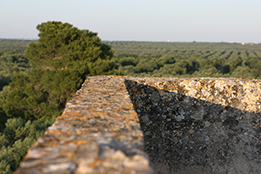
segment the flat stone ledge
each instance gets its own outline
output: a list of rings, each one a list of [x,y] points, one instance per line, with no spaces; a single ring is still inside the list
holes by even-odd
[[[87,77],[81,88],[67,105],[62,115],[58,117],[56,121],[30,149],[15,174],[35,173],[148,173],[188,173],[192,171],[197,173],[256,173],[261,172],[261,167],[258,167],[261,160],[261,120],[260,116],[261,108],[261,81],[251,80],[216,78],[143,78],[108,76]],[[212,149],[220,146],[220,149]],[[243,151],[247,151],[247,155]]]
[[[242,110],[252,112],[261,112],[261,80],[253,80],[230,78],[140,78],[130,77],[126,79],[133,81],[160,89],[165,91],[174,92],[206,101],[207,101],[224,106],[230,106]]]

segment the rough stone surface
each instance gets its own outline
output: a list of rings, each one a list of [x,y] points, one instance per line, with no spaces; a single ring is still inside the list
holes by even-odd
[[[261,173],[261,85],[261,81],[236,79],[208,78],[142,78],[124,77],[98,76],[87,78],[82,87],[67,105],[65,111],[28,152],[22,163],[15,173],[153,173],[171,173],[188,174],[192,173],[237,174],[245,173],[257,174]]]
[[[110,174],[123,173],[130,173],[134,174],[141,173],[152,173],[148,156],[144,151],[144,145],[143,134],[140,128],[138,116],[133,107],[124,83],[124,78],[104,76],[105,77],[93,77],[87,78],[81,89],[76,94],[73,98],[67,105],[62,115],[58,117],[55,123],[46,131],[44,136],[39,139],[30,149],[15,173],[27,174],[48,173],[78,173],[106,173]]]

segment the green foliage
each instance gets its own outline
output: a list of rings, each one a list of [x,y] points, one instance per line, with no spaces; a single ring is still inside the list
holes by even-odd
[[[114,51],[108,46],[102,43],[101,42],[96,33],[93,33],[87,30],[80,30],[67,23],[55,22],[47,22],[37,26],[37,28],[40,32],[39,35],[40,39],[37,43],[33,42],[29,45],[26,52],[26,56],[35,68],[26,75],[18,74],[14,77],[12,79],[10,86],[12,89],[0,102],[4,111],[8,117],[22,118],[28,120],[34,120],[43,117],[50,118],[59,115],[62,111],[67,101],[74,95],[88,75],[114,74],[115,62],[111,60]]]
[[[8,85],[10,82],[10,77],[9,76],[5,76],[1,74],[0,77],[0,90],[2,90],[4,86]]]
[[[200,68],[198,72],[197,71],[195,75],[198,76],[206,77],[210,77],[218,73],[218,70],[211,64],[207,64],[209,65],[205,65],[205,66]]]
[[[0,79],[2,83],[3,91],[0,92],[0,135],[0,159],[0,173],[12,173],[18,166],[22,158],[26,153],[27,150],[32,144],[45,130],[63,110],[66,104],[80,87],[87,76],[96,75],[121,74],[121,72],[115,71],[116,63],[112,58],[113,52],[110,46],[103,44],[97,34],[86,30],[80,30],[67,23],[55,22],[46,22],[37,26],[40,38],[38,42],[33,42],[27,47],[25,57],[22,53],[2,54],[0,58],[0,62],[10,62],[8,68],[13,74],[6,77],[0,75]],[[28,68],[27,57],[34,68],[25,74],[22,68]],[[10,82],[9,86],[3,86],[8,84]]]
[[[114,57],[118,69],[122,71],[124,75],[130,76],[175,77],[227,77],[250,78],[261,78],[261,44],[246,45],[223,43],[184,43],[150,42],[105,42],[113,47],[116,53]]]
[[[59,111],[58,104],[46,102],[48,101],[48,92],[43,89],[43,84],[40,83],[44,77],[40,71],[33,70],[33,71],[29,73],[29,76],[19,74],[14,77],[10,86],[12,90],[8,92],[6,96],[2,97],[2,103],[0,102],[7,116],[11,118],[16,117],[16,118],[21,117],[28,120],[32,120],[37,119],[41,117],[52,117],[54,114],[59,115]]]
[[[2,132],[4,130],[6,121],[7,120],[7,116],[3,109],[2,108],[1,106],[0,108],[0,132]]]
[[[261,62],[260,58],[256,57],[251,57],[245,61],[245,65],[252,69],[255,69],[259,71],[260,74],[261,72]]]
[[[176,62],[174,57],[170,56],[164,56],[166,57],[161,57],[159,61],[163,63],[161,64],[174,64]]]
[[[230,68],[230,73],[232,73],[238,66],[242,66],[242,63],[243,61],[241,57],[236,57],[229,59],[226,63],[230,66],[229,70]]]
[[[90,74],[88,74],[93,76],[96,75],[106,75],[113,74],[114,72],[114,67],[116,67],[116,65],[114,61],[108,61],[100,59],[98,59],[98,60],[92,63],[88,63],[88,67]]]
[[[226,61],[225,58],[214,58],[213,61],[213,65],[214,65],[216,69],[221,70],[223,67]]]
[[[121,66],[128,66],[129,65],[136,66],[138,61],[133,57],[128,57],[120,59],[120,62]]]
[[[87,30],[80,30],[67,23],[58,22],[52,21],[54,22],[49,22],[43,23],[37,26],[39,33],[40,38],[37,44],[33,42],[27,47],[26,56],[32,63],[35,67],[43,69],[49,69],[53,70],[64,69],[71,69],[76,67],[82,70],[86,71],[86,67],[87,63],[91,62],[93,63],[97,61],[101,62],[101,60],[107,61],[109,62],[113,54],[113,50],[108,46],[102,43],[100,39],[96,33],[91,32]]]
[[[230,71],[230,65],[227,65],[227,64],[221,67],[221,73],[224,74],[228,74]]]
[[[245,67],[238,66],[233,72],[231,75],[233,77],[241,78],[250,79],[256,79],[261,77],[259,76],[260,74],[257,70],[253,69],[248,68],[250,67],[244,66]]]
[[[26,153],[28,148],[41,136],[42,136],[47,127],[50,126],[54,119],[50,120],[43,118],[33,122],[29,121],[25,121],[24,119],[18,118],[12,118],[7,120],[6,127],[2,134],[1,136],[0,134],[0,172],[2,173],[6,173],[8,174],[13,172],[19,165],[21,160]]]
[[[158,65],[156,61],[144,58],[145,59],[140,59],[138,64],[136,65],[135,70],[136,73],[151,72],[155,69],[158,69]]]
[[[0,90],[1,92],[2,88],[10,83],[11,79],[14,75],[16,73],[24,73],[28,72],[31,68],[28,60],[25,58],[24,53],[10,53],[4,52],[0,57]]]
[[[234,44],[235,43],[215,43],[201,42],[193,43],[185,42],[187,43],[177,42],[141,42],[119,41],[113,42],[104,42],[112,47],[115,51],[115,57],[119,58],[127,57],[127,55],[136,55],[137,57],[141,55],[152,55],[171,56],[175,56],[173,57],[179,56],[186,59],[198,56],[201,56],[210,59],[221,58],[228,59],[239,56],[242,57],[243,60],[250,57],[261,57],[260,48],[261,50],[261,44],[247,44],[243,45],[238,43]]]

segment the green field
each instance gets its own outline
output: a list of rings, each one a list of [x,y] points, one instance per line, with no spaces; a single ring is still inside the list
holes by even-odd
[[[253,79],[260,79],[261,67],[261,44],[227,43],[198,43],[194,42],[190,43],[168,42],[125,42],[104,42],[110,46],[115,50],[114,58],[118,65],[118,69],[122,71],[124,75],[133,76],[165,77],[231,77]]]
[[[202,56],[206,58],[224,58],[228,59],[236,56],[240,56],[244,59],[250,57],[261,57],[261,44],[253,44],[231,43],[193,43],[171,42],[138,42],[116,41],[110,42],[103,42],[109,45],[115,50],[115,55],[124,53],[128,54],[149,55],[153,55],[157,54],[162,55],[167,55],[180,56],[183,58],[189,58],[197,56]]]

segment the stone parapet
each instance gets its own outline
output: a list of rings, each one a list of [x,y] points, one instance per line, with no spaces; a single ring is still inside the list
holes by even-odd
[[[142,132],[140,128],[139,119],[133,107],[124,83],[124,78],[118,77],[91,77],[87,78],[81,88],[67,105],[62,115],[58,117],[54,124],[47,129],[44,136],[39,139],[30,149],[15,173],[27,174],[44,173],[128,173],[151,173],[152,169],[149,165],[148,155],[143,150],[144,142]]]
[[[261,92],[261,81],[252,80],[214,78],[144,78],[103,76],[87,77],[81,88],[67,105],[62,115],[58,117],[56,121],[30,149],[15,174],[36,173],[130,173],[136,174],[143,173],[194,173],[261,173]]]

